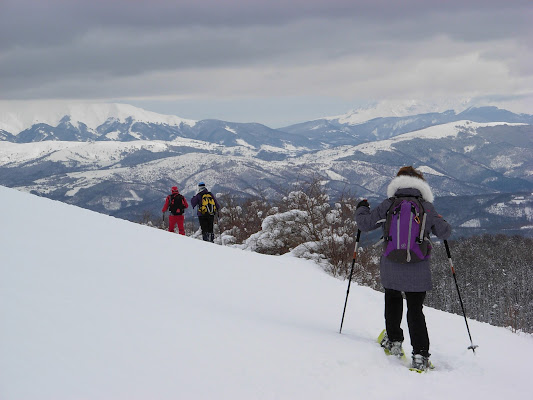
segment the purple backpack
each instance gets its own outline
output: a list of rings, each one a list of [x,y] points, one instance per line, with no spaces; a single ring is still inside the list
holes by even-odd
[[[421,198],[415,197],[392,197],[393,201],[388,211],[384,224],[383,244],[384,250],[383,255],[392,261],[398,263],[409,263],[418,262],[429,258],[432,246],[429,240],[429,233],[425,228],[427,214],[425,213]]]

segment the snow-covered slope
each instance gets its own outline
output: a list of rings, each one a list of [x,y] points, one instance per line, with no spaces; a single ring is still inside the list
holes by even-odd
[[[480,346],[475,356],[467,347],[469,343],[463,318],[426,308],[432,346],[431,353],[438,370],[422,375],[413,373],[383,353],[374,340],[383,327],[382,294],[352,284],[342,335],[338,332],[347,283],[328,276],[308,261],[249,253],[164,232],[0,186],[1,206],[0,275],[0,399],[5,400],[49,400],[98,399],[114,400],[215,399],[247,400],[254,399],[447,399],[522,399],[530,392],[530,362],[533,357],[533,337],[519,334],[469,320],[474,342]],[[408,339],[404,349],[411,351]]]
[[[340,158],[360,152],[369,155],[374,155],[379,151],[394,151],[396,145],[402,142],[413,140],[417,141],[427,139],[431,139],[435,140],[447,138],[456,138],[461,133],[471,136],[476,136],[479,128],[502,126],[520,126],[526,124],[498,122],[486,123],[478,123],[464,120],[466,121],[458,121],[434,126],[396,136],[394,138],[365,143],[355,146],[340,146],[331,150],[327,150],[319,151],[311,156],[321,158],[321,155],[334,154],[334,158]],[[470,148],[467,152],[471,152],[474,148]]]

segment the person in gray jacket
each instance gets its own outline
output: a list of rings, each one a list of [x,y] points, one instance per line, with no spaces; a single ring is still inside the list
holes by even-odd
[[[402,292],[405,293],[407,304],[407,320],[412,349],[412,367],[417,369],[424,370],[432,366],[429,360],[429,338],[423,310],[423,303],[427,291],[432,290],[432,283],[430,267],[430,258],[428,253],[428,257],[421,260],[415,258],[413,262],[401,263],[395,262],[384,256],[380,259],[380,272],[381,282],[385,290],[385,317],[386,333],[381,345],[392,354],[403,358],[402,343],[404,339],[403,331],[400,326],[403,312],[403,301]],[[451,226],[436,212],[432,203],[434,198],[431,188],[424,179],[423,174],[410,166],[400,168],[395,178],[390,183],[387,190],[388,198],[372,210],[366,199],[359,202],[356,211],[356,222],[360,231],[370,231],[384,226],[387,214],[395,198],[410,196],[419,198],[426,214],[425,232],[432,233],[441,239],[447,239],[451,233]]]

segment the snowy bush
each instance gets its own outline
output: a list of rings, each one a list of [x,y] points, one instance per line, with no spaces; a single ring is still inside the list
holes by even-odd
[[[270,202],[265,199],[246,199],[242,200],[233,194],[223,194],[218,196],[218,200],[222,207],[219,213],[217,224],[222,236],[226,235],[230,235],[234,237],[234,243],[240,244],[249,237],[260,230],[263,219],[268,213],[271,206]]]
[[[261,230],[252,235],[241,244],[239,248],[262,253],[279,255],[289,252],[295,256],[312,260],[320,265],[329,273],[335,276],[345,273],[353,250],[356,227],[354,220],[356,198],[344,195],[332,206],[328,195],[318,179],[294,191],[290,192],[279,202],[279,206],[271,209],[261,225]]]
[[[260,231],[252,235],[239,247],[248,250],[265,254],[281,255],[286,253],[306,240],[305,232],[302,228],[307,224],[308,214],[299,210],[292,210],[286,212],[269,216],[265,218]]]

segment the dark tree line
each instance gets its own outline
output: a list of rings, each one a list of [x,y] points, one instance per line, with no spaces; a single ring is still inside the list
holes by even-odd
[[[499,234],[478,236],[449,241],[453,264],[467,317],[497,326],[507,327],[514,331],[518,330],[533,333],[533,239],[519,236],[508,236]],[[462,315],[459,298],[444,245],[436,243],[433,250],[431,267],[433,282],[433,290],[428,293],[425,305],[444,311]],[[368,247],[360,251],[354,274],[354,281],[383,292],[379,278],[379,266],[380,248]],[[345,277],[350,272],[346,268]]]
[[[458,283],[467,314],[471,318],[494,325],[508,327],[514,330],[533,332],[533,239],[519,236],[508,236],[500,234],[478,236],[449,242]],[[446,254],[442,245],[436,248],[432,269],[434,289],[428,296],[428,305],[442,310],[460,314],[461,310]]]

